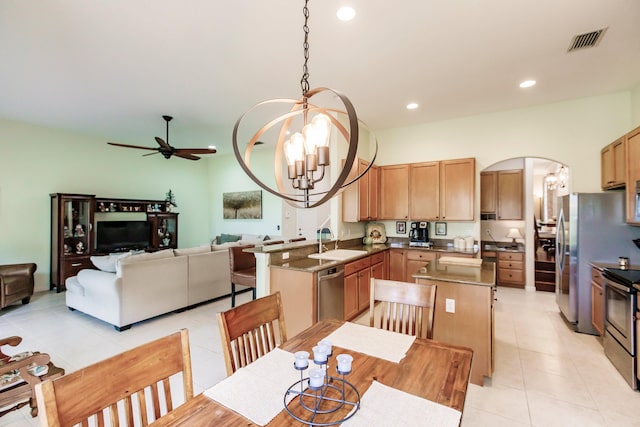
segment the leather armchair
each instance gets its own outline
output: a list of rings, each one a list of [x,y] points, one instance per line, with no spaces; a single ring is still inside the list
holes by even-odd
[[[0,309],[4,308],[9,305],[17,301],[21,300],[23,304],[28,304],[33,293],[34,289],[34,274],[37,268],[36,263],[24,263],[22,264],[0,265]]]

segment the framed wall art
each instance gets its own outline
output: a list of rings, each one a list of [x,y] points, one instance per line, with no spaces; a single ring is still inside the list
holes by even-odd
[[[262,219],[262,193],[261,189],[256,191],[249,191],[239,192],[223,193],[223,219]]]

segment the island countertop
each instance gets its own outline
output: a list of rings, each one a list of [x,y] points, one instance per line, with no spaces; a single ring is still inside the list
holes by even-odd
[[[483,261],[481,266],[472,266],[445,264],[438,261],[431,261],[411,276],[415,279],[422,279],[443,281],[484,286],[494,286],[496,279],[495,262]]]

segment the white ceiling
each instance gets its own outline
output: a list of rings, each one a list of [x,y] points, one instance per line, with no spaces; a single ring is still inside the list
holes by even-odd
[[[113,141],[154,146],[153,136],[164,136],[163,114],[173,115],[171,145],[196,148],[215,143],[221,152],[229,152],[231,131],[238,116],[257,102],[271,98],[299,98],[302,67],[302,0],[108,0],[1,0],[0,9],[0,117],[90,134]],[[310,2],[310,87],[327,86],[347,94],[360,117],[374,130],[535,105],[632,89],[640,82],[640,0],[407,0],[396,2],[385,0],[318,0]],[[609,27],[598,47],[567,53],[573,36],[606,27]],[[358,12],[354,20],[346,24],[335,19],[336,9],[347,2]],[[521,90],[517,83],[530,78],[539,83],[531,89]],[[419,110],[409,111],[403,107],[412,100],[421,104]]]

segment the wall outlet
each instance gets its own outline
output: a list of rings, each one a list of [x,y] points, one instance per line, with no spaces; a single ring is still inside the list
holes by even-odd
[[[289,252],[283,252],[282,255],[282,259],[285,260],[289,259]]]
[[[446,306],[445,308],[447,313],[455,313],[455,301],[456,300],[447,298],[445,301],[446,302]]]

